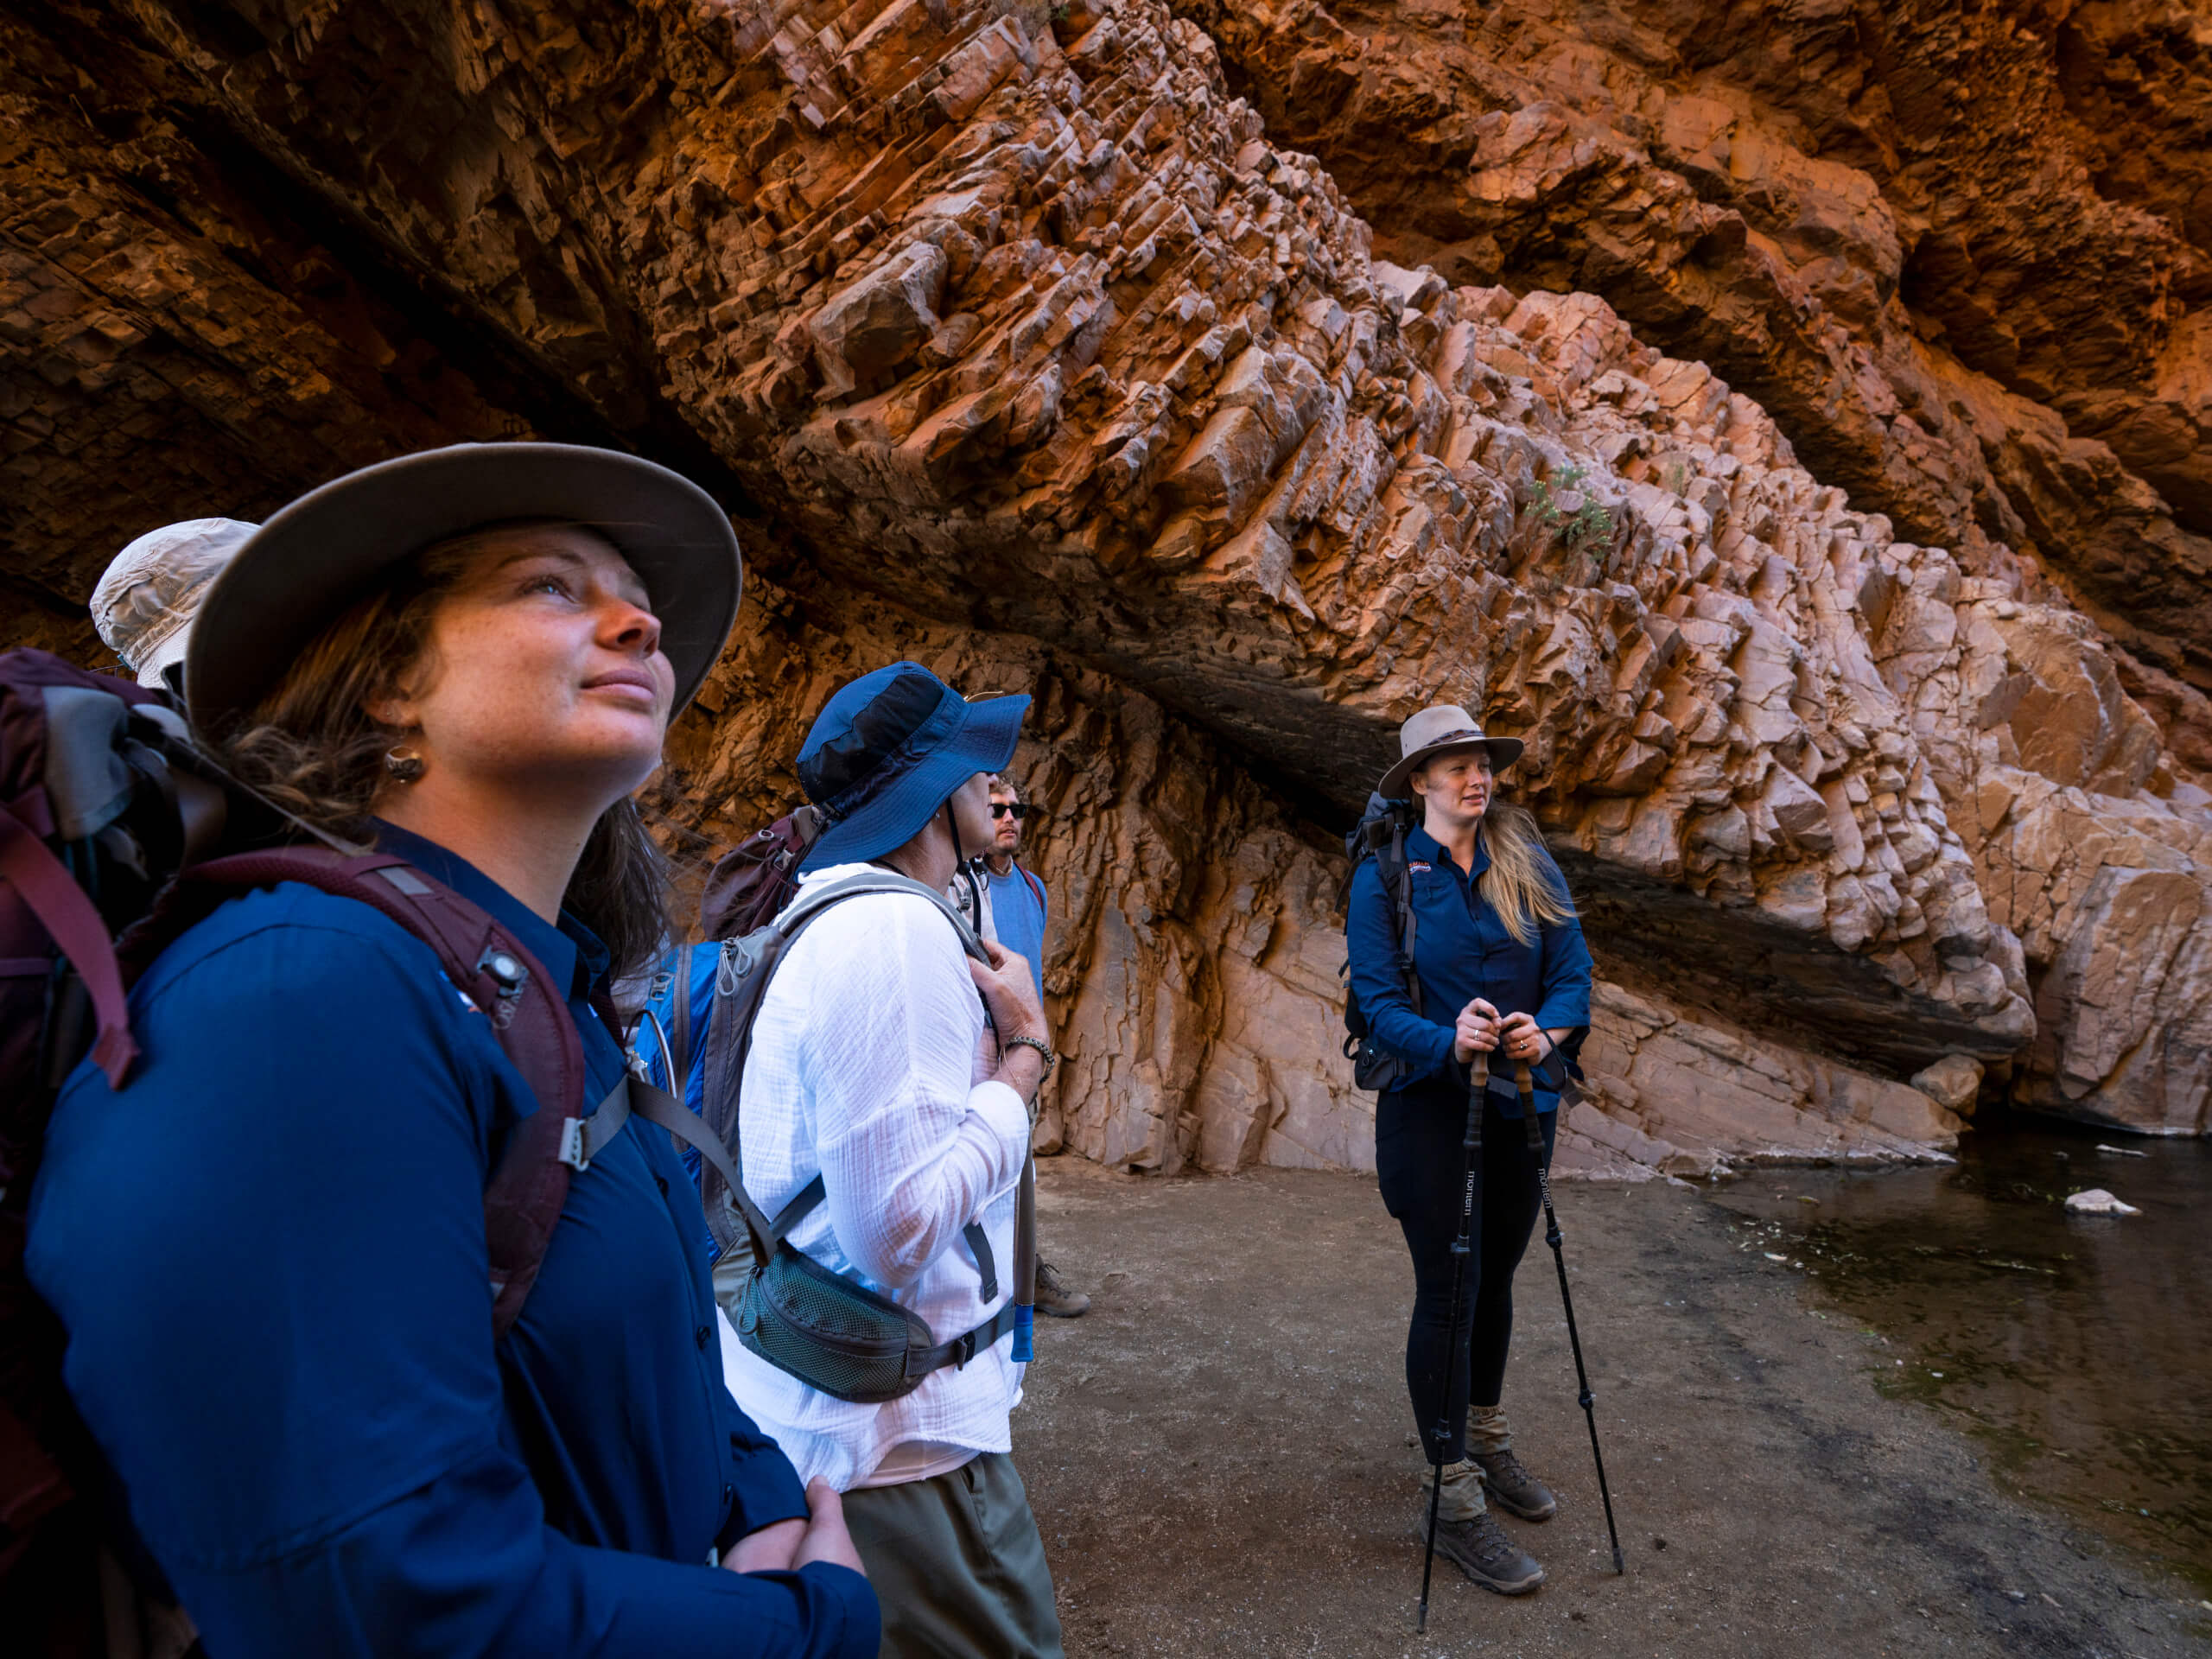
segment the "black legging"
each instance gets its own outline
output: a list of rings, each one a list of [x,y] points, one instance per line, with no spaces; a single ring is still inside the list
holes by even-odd
[[[1382,1193],[1389,1212],[1400,1222],[1414,1264],[1415,1295],[1405,1357],[1408,1388],[1421,1441],[1435,1459],[1434,1431],[1451,1341],[1447,1330],[1465,1165],[1465,1093],[1463,1086],[1439,1080],[1377,1097],[1376,1160]],[[1444,1461],[1463,1459],[1468,1403],[1489,1407],[1499,1402],[1510,1344],[1512,1315],[1511,1282],[1541,1207],[1536,1160],[1522,1120],[1503,1116],[1495,1093],[1486,1095],[1471,1254],[1462,1293],[1459,1344]],[[1540,1115],[1547,1160],[1554,1141],[1556,1113]]]

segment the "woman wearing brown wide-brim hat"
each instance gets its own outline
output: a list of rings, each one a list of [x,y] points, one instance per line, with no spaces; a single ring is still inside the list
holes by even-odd
[[[192,721],[235,775],[317,833],[404,859],[400,892],[458,895],[490,929],[480,960],[501,988],[453,980],[425,940],[370,904],[289,880],[225,901],[161,952],[130,995],[143,1062],[118,1085],[88,1062],[69,1079],[54,1109],[29,1217],[29,1274],[67,1330],[65,1380],[111,1471],[118,1509],[212,1652],[225,1656],[821,1655],[874,1659],[880,1618],[831,1491],[809,1491],[725,1389],[697,1197],[666,1133],[594,1114],[602,1141],[563,1160],[565,1189],[517,1310],[497,1280],[485,1196],[524,1124],[566,1104],[538,1096],[502,1041],[526,995],[566,1007],[554,1077],[582,1077],[586,1102],[615,1100],[626,1058],[601,1013],[611,977],[653,957],[663,934],[659,865],[630,796],[659,765],[666,726],[712,667],[735,618],[742,571],[728,518],[696,485],[638,457],[565,445],[487,443],[407,455],[343,477],[285,506],[233,552],[194,617],[184,676]]]
[[[1403,1231],[1414,1268],[1415,1296],[1407,1347],[1407,1384],[1430,1463],[1442,1465],[1437,1547],[1477,1582],[1503,1593],[1525,1593],[1542,1581],[1542,1568],[1498,1526],[1485,1501],[1528,1521],[1548,1519],[1557,1501],[1515,1456],[1501,1401],[1511,1327],[1511,1281],[1539,1211],[1538,1157],[1529,1147],[1512,1067],[1523,1061],[1533,1068],[1546,1160],[1553,1141],[1563,1071],[1588,1023],[1592,963],[1564,880],[1530,813],[1496,797],[1497,776],[1521,757],[1520,740],[1487,735],[1464,708],[1437,704],[1403,722],[1400,756],[1378,785],[1380,798],[1413,803],[1400,861],[1394,843],[1361,863],[1352,883],[1346,925],[1351,979],[1372,1046],[1390,1064],[1376,1103],[1376,1163],[1382,1198]],[[1491,1054],[1473,1238],[1458,1330],[1450,1329],[1454,1255],[1464,1193],[1469,1061]],[[1426,1491],[1415,1529],[1427,1537]]]

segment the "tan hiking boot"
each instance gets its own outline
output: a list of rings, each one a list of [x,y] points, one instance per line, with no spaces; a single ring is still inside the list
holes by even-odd
[[[1055,1317],[1070,1319],[1080,1317],[1089,1310],[1091,1301],[1088,1294],[1071,1289],[1049,1264],[1039,1259],[1036,1265],[1035,1306],[1038,1312]]]
[[[1547,1521],[1557,1512],[1557,1501],[1554,1493],[1530,1473],[1510,1450],[1492,1453],[1476,1452],[1471,1459],[1480,1470],[1489,1495],[1506,1511],[1524,1520]]]
[[[1505,1535],[1494,1516],[1479,1510],[1469,1518],[1446,1518],[1440,1512],[1435,1535],[1436,1550],[1477,1584],[1500,1594],[1526,1594],[1540,1586],[1545,1577],[1541,1566]],[[1428,1514],[1426,1502],[1415,1516],[1414,1536],[1425,1548],[1428,1535]]]
[[[1469,1457],[1480,1471],[1484,1484],[1503,1510],[1522,1519],[1543,1522],[1557,1512],[1557,1497],[1529,1472],[1513,1452],[1510,1427],[1502,1405],[1471,1406],[1466,1424],[1465,1443]]]

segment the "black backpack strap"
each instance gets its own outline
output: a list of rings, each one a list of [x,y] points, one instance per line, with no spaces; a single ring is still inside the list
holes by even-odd
[[[1414,965],[1414,950],[1417,939],[1417,920],[1411,904],[1411,884],[1404,848],[1405,827],[1402,819],[1394,819],[1389,856],[1377,855],[1378,871],[1387,892],[1395,904],[1399,919],[1398,963],[1414,1013],[1425,1017],[1423,996]]]
[[[1020,1305],[1012,1300],[990,1318],[965,1333],[925,1350],[909,1352],[906,1367],[907,1377],[917,1379],[947,1364],[962,1366],[1017,1328]]]

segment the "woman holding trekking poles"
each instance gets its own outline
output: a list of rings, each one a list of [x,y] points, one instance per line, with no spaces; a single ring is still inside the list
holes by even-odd
[[[111,1516],[142,1586],[166,1587],[221,1659],[271,1656],[874,1656],[880,1616],[830,1488],[800,1480],[726,1391],[699,1201],[667,1135],[615,1114],[632,1096],[606,987],[653,958],[664,938],[661,865],[629,796],[658,766],[666,726],[709,672],[736,616],[741,572],[727,517],[696,486],[634,456],[556,444],[462,445],[381,463],[317,489],[269,519],[217,576],[194,621],[183,677],[195,731],[238,782],[289,815],[295,836],[397,855],[342,894],[302,874],[216,902],[152,961],[130,997],[140,1058],[125,1077],[80,1065],[55,1107],[30,1217],[29,1270],[67,1332],[64,1378],[111,1474]],[[475,930],[464,953],[432,942],[372,880]],[[532,1164],[506,1211],[490,1199],[545,1125],[574,1135]],[[541,1223],[517,1271],[503,1244],[515,1212]],[[529,1021],[559,1037],[550,1056],[514,1036]]]
[[[1401,1225],[1412,1260],[1416,1290],[1405,1359],[1410,1400],[1435,1480],[1435,1545],[1474,1581],[1503,1594],[1526,1593],[1542,1582],[1543,1568],[1497,1525],[1490,1503],[1527,1521],[1548,1520],[1557,1501],[1516,1457],[1501,1398],[1512,1322],[1511,1282],[1540,1210],[1539,1160],[1526,1133],[1515,1068],[1531,1067],[1545,1161],[1549,1160],[1564,1071],[1587,1027],[1592,964],[1566,885],[1529,812],[1496,798],[1497,776],[1521,755],[1519,740],[1487,737],[1464,709],[1441,704],[1416,713],[1401,728],[1402,757],[1377,785],[1383,801],[1412,799],[1414,826],[1360,864],[1351,889],[1346,923],[1350,977],[1373,1047],[1395,1065],[1376,1101],[1376,1165],[1384,1205]],[[1467,1194],[1470,1064],[1488,1065],[1472,1181],[1473,1224],[1456,1300],[1454,1250]],[[1426,1482],[1416,1535],[1427,1536],[1433,1497]]]

